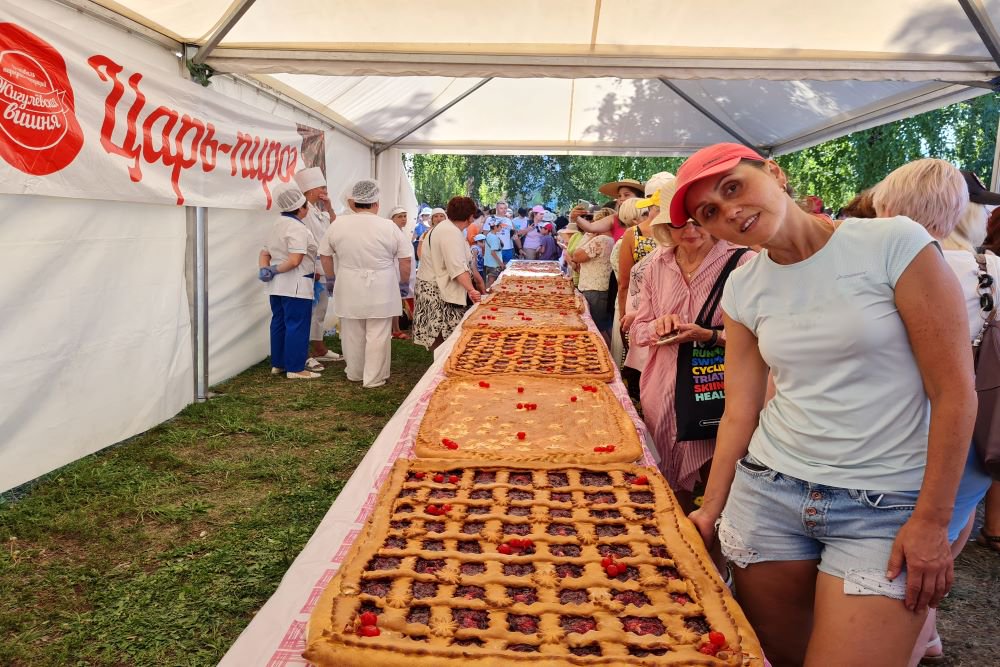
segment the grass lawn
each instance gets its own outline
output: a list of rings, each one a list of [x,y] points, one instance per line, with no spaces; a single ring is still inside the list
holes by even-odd
[[[215,665],[270,595],[380,431],[433,360],[430,353],[405,341],[393,341],[392,377],[386,386],[369,391],[345,380],[342,363],[331,364],[321,380],[300,383],[272,377],[265,362],[212,389],[222,396],[187,408],[170,421],[118,445],[73,463],[0,498],[0,665],[36,667],[46,665]]]

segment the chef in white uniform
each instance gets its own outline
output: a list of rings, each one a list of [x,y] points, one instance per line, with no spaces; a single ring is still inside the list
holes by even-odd
[[[337,218],[333,211],[327,190],[327,184],[321,169],[317,167],[311,167],[294,174],[295,181],[308,201],[308,212],[304,221],[317,241],[323,238],[331,222]],[[343,357],[327,348],[324,341],[324,323],[328,308],[329,295],[326,289],[322,289],[317,292],[317,297],[314,302],[310,332],[310,356],[320,362],[340,361]],[[317,280],[322,285],[326,279],[317,255],[316,267],[318,276]]]
[[[315,259],[317,255],[317,242],[303,221],[307,213],[307,200],[297,186],[290,184],[275,192],[275,205],[282,213],[272,226],[266,244],[259,254],[259,279],[267,284],[272,315],[270,331],[272,374],[276,375],[285,372],[287,379],[315,379],[321,375],[305,369],[315,284]]]
[[[385,385],[390,373],[392,317],[401,315],[399,276],[409,276],[412,250],[409,243],[390,220],[378,216],[379,206],[379,187],[376,181],[364,178],[353,185],[346,201],[352,213],[339,216],[336,223],[329,226],[319,248],[321,262],[328,279],[334,276],[333,299],[334,313],[340,318],[342,346],[348,381],[362,382],[365,389]]]

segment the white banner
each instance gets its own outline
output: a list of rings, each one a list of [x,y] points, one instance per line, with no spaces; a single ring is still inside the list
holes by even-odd
[[[304,166],[323,166],[323,132],[265,114],[252,107],[181,78],[173,79],[115,50],[95,44],[0,0],[0,67],[0,192],[165,204],[238,208],[270,208],[273,190]],[[317,159],[303,160],[303,150]]]

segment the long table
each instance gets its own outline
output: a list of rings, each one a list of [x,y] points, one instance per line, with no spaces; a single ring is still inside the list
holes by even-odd
[[[310,664],[300,655],[305,650],[306,626],[316,601],[335,575],[374,507],[379,490],[396,460],[401,457],[411,458],[418,427],[434,390],[444,377],[443,367],[461,332],[460,326],[435,352],[434,361],[385,426],[303,549],[284,576],[277,589],[244,630],[220,662],[222,667],[279,667]],[[633,407],[617,369],[614,380],[608,384],[630,416],[638,431],[643,445],[643,464],[656,466],[649,433]],[[584,316],[590,330],[597,332],[592,320],[586,312]]]

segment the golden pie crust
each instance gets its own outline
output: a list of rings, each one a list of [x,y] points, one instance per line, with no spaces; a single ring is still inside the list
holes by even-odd
[[[560,267],[559,262],[546,260],[542,261],[538,260],[512,260],[506,264],[507,268],[513,272],[522,272],[555,275],[562,275],[562,271]]]
[[[546,275],[528,277],[506,276],[499,282],[493,285],[491,289],[492,292],[508,292],[518,294],[559,294],[572,295],[575,290],[571,279],[563,276],[553,276]]]
[[[530,466],[480,465],[465,461],[397,461],[366,526],[311,615],[304,658],[321,667],[481,667],[660,666],[697,665],[762,667],[761,648],[745,617],[715,572],[696,529],[683,515],[662,477],[650,468],[622,464],[597,466],[538,464]],[[361,613],[372,612],[379,636],[361,636]],[[722,646],[714,656],[701,652],[712,641],[709,632],[722,634]],[[600,562],[611,554],[624,571],[609,573]],[[529,540],[514,551],[510,540]]]
[[[451,376],[472,376],[478,378],[485,374],[503,373],[512,375],[609,381],[614,377],[610,354],[599,335],[589,331],[541,331],[526,329],[506,329],[502,330],[463,330],[445,365],[445,373]]]
[[[520,293],[497,291],[481,299],[481,304],[498,307],[511,307],[519,309],[550,309],[559,311],[570,312],[574,311],[583,312],[585,302],[580,294]]]
[[[640,440],[634,425],[617,398],[605,384],[598,382],[590,385],[576,381],[517,377],[510,375],[485,375],[478,378],[447,378],[438,385],[431,398],[416,438],[415,453],[419,458],[453,459],[457,456],[477,461],[607,463],[637,461],[642,455]]]
[[[508,329],[512,328],[531,329],[579,330],[586,330],[586,324],[576,310],[561,311],[550,309],[533,309],[477,305],[463,321],[463,329]]]

